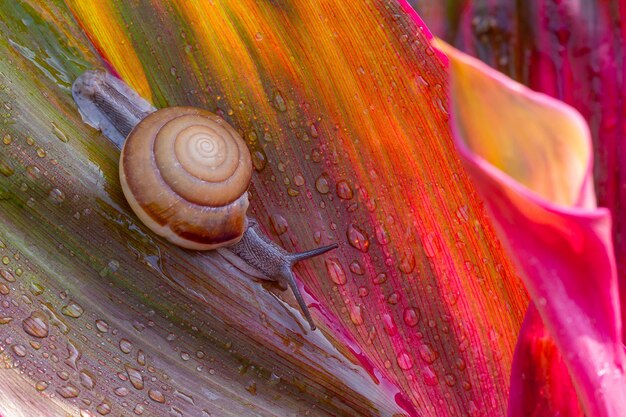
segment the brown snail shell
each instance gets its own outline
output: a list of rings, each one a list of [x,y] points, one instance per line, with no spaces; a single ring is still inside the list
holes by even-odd
[[[132,130],[125,142],[120,159],[120,178],[123,191],[131,207],[143,223],[157,234],[182,247],[197,250],[208,250],[232,245],[240,240],[247,227],[248,189],[252,173],[252,164],[249,151],[240,135],[220,117],[205,110],[189,107],[169,107],[150,114]]]

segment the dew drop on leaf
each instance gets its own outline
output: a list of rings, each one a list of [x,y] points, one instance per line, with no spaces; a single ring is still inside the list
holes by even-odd
[[[154,389],[150,389],[148,393],[149,397],[154,401],[160,403],[165,403],[165,398],[161,391]]]
[[[328,178],[326,174],[322,174],[322,175],[318,177],[316,181],[315,186],[318,192],[322,194],[327,194],[330,190],[329,181],[328,183]]]
[[[270,217],[270,222],[274,231],[276,235],[280,235],[284,234],[287,230],[288,229],[288,225],[287,221],[284,217],[279,214],[272,214]]]
[[[30,316],[24,319],[22,323],[22,327],[25,332],[30,335],[37,338],[46,338],[49,334],[49,330],[48,317],[41,311],[37,310],[37,311],[32,312]]]
[[[360,305],[352,305],[350,308],[350,319],[354,325],[360,325],[364,322],[362,314],[362,310]]]
[[[402,352],[398,354],[397,358],[397,362],[399,367],[404,370],[408,370],[412,368],[413,366],[413,362],[411,358],[408,353],[404,352]]]
[[[119,343],[119,347],[122,352],[127,354],[131,352],[132,350],[132,343],[126,339],[121,339]]]
[[[369,238],[365,232],[353,224],[349,224],[347,231],[347,235],[348,241],[350,245],[362,252],[367,252],[369,248],[370,244]]]
[[[417,310],[411,307],[409,307],[404,310],[403,314],[403,318],[406,325],[413,327],[417,325],[419,320],[419,314]]]
[[[142,390],[144,387],[144,382],[143,377],[140,371],[128,365],[124,365],[129,379],[134,388],[138,390]]]
[[[76,302],[72,300],[67,305],[63,307],[61,311],[63,315],[74,318],[79,318],[84,312],[84,310],[82,306]]]
[[[71,398],[75,398],[79,395],[80,391],[77,387],[70,383],[68,384],[60,387],[56,390],[62,397],[67,399]]]
[[[342,267],[337,258],[330,258],[325,261],[327,270],[330,277],[333,282],[338,285],[342,285],[346,284],[347,280],[345,273]]]
[[[96,327],[96,328],[99,332],[103,333],[107,333],[109,328],[109,326],[107,322],[103,320],[99,319],[95,321]]]
[[[48,388],[49,384],[45,381],[37,381],[35,385],[35,389],[40,392],[44,391]]]
[[[342,180],[337,183],[336,188],[337,194],[339,198],[346,200],[352,199],[353,195],[353,193],[352,189],[348,183],[344,180]]]
[[[427,344],[422,344],[419,348],[419,354],[422,360],[429,364],[431,364],[436,360],[438,356],[436,352]]]

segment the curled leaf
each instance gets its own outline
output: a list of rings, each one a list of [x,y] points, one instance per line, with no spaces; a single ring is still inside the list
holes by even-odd
[[[523,272],[523,278],[534,304],[566,364],[584,410],[589,416],[620,416],[625,406],[624,350],[621,341],[621,312],[611,235],[609,210],[595,207],[591,174],[591,142],[589,132],[580,114],[567,106],[542,94],[533,92],[442,42],[437,44],[450,58],[450,97],[456,143],[465,163],[495,220],[501,235]],[[522,359],[529,353],[517,347],[513,380],[525,377],[519,361],[537,367],[539,362],[533,363]],[[511,393],[510,415],[524,415],[519,411],[529,398],[519,398],[519,391]],[[535,331],[531,325],[522,328],[527,332]],[[544,364],[543,372],[550,373],[549,364]],[[529,350],[534,345],[523,344]],[[577,410],[574,403],[569,410]]]

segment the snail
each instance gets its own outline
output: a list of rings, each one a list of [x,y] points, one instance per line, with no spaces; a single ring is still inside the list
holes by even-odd
[[[122,81],[110,74],[100,71],[87,71],[76,79],[72,87],[72,94],[84,122],[101,131],[121,149],[120,164],[120,180],[123,192],[130,206],[137,216],[150,230],[177,245],[190,250],[216,250],[239,268],[259,279],[274,281],[284,290],[290,287],[312,330],[316,327],[296,283],[292,269],[295,263],[319,255],[336,248],[334,244],[299,253],[290,253],[275,244],[261,232],[256,221],[246,215],[248,204],[248,189],[252,174],[252,164],[249,150],[238,132],[220,117],[206,110],[190,107],[171,107],[157,110]]]

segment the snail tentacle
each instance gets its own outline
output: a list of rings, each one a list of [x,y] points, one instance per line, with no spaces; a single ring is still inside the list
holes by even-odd
[[[313,331],[316,327],[297,284],[292,269],[297,262],[318,256],[338,247],[337,244],[328,245],[304,252],[290,253],[275,244],[257,230],[258,226],[255,221],[249,220],[249,226],[240,241],[227,249],[234,253],[248,265],[261,272],[266,279],[277,282],[282,289],[291,288],[301,309],[310,325]]]

